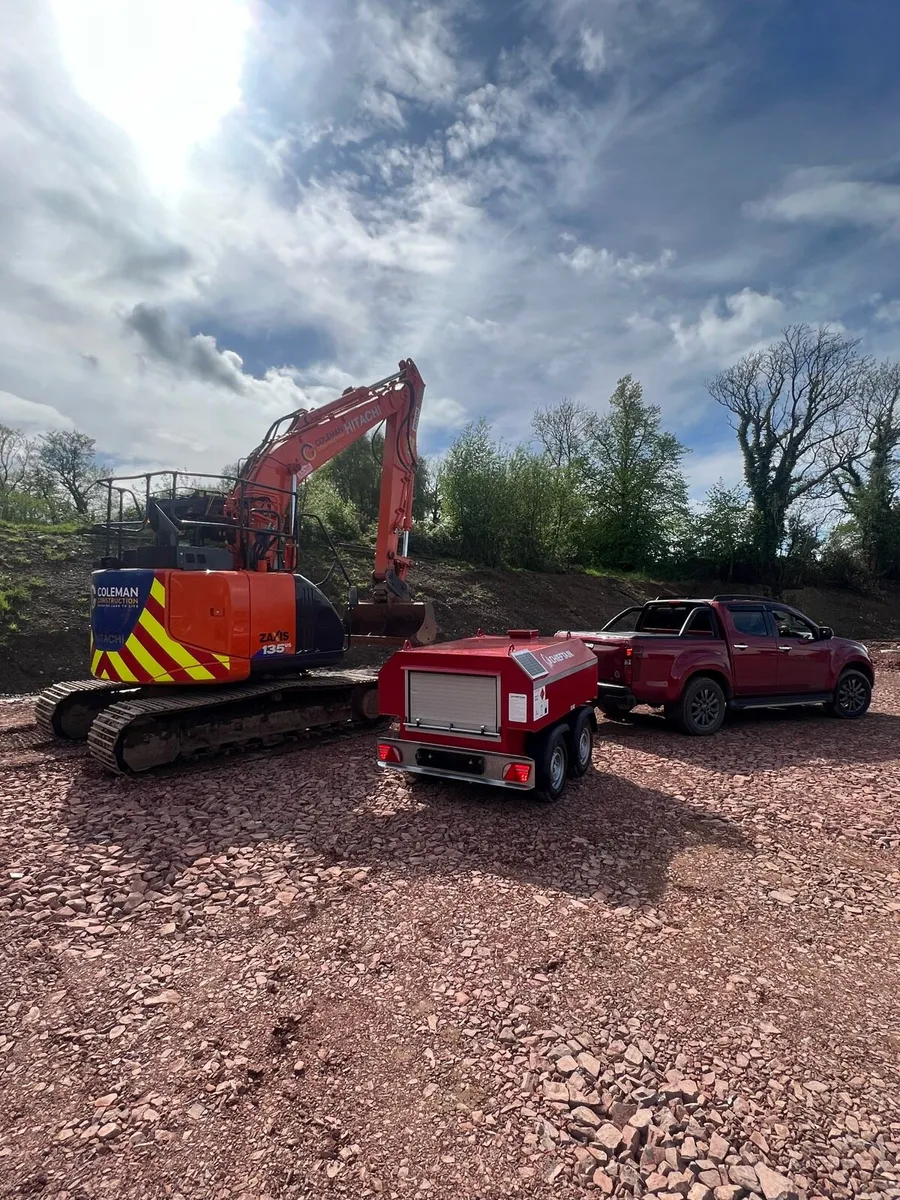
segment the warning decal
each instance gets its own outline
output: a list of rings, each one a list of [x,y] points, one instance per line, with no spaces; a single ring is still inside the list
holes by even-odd
[[[533,695],[533,719],[538,720],[546,716],[549,711],[549,703],[546,693],[546,687],[535,688]]]

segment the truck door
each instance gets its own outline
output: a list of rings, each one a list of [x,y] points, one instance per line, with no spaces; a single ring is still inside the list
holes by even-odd
[[[831,649],[828,642],[817,639],[817,628],[798,614],[774,607],[769,610],[774,623],[778,657],[778,691],[783,694],[800,695],[807,693],[822,693],[830,689]]]
[[[776,693],[778,685],[779,654],[776,643],[776,639],[770,631],[765,610],[761,605],[731,604],[728,608],[731,625],[729,643],[735,696],[751,696]]]

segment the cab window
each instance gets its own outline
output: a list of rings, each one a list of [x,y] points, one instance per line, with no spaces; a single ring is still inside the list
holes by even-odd
[[[815,639],[815,631],[811,623],[798,615],[784,610],[771,609],[771,613],[774,620],[778,638],[798,639],[810,641]]]
[[[750,636],[763,637],[770,636],[764,609],[731,609],[730,613],[736,631]]]

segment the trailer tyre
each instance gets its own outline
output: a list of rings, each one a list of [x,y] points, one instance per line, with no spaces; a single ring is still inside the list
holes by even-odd
[[[708,736],[717,732],[724,721],[727,704],[724,692],[721,687],[714,679],[704,676],[698,676],[689,680],[683,691],[679,702],[673,706],[672,715],[674,722],[683,732],[693,736]]]
[[[541,803],[552,803],[558,800],[564,789],[568,773],[569,756],[568,747],[568,730],[565,726],[559,725],[550,730],[540,744],[536,758],[536,778],[535,799]]]
[[[568,772],[570,777],[581,777],[590,769],[592,759],[593,737],[593,712],[589,709],[582,709],[575,719],[572,726]]]

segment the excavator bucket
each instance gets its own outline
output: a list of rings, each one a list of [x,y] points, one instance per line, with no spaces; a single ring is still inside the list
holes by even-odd
[[[436,640],[437,626],[431,603],[426,602],[396,601],[383,602],[363,601],[349,610],[349,630],[352,637],[378,644],[401,644],[408,640],[414,645],[430,645]]]

